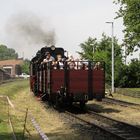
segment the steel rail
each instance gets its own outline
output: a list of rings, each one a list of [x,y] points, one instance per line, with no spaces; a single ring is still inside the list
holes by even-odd
[[[93,111],[88,111],[88,113],[95,116],[95,115],[100,119],[104,119],[105,122],[115,124],[115,127],[121,130],[121,129],[125,129],[124,131],[124,133],[126,129],[127,131],[125,132],[128,133],[128,131],[132,130],[130,131],[132,132],[139,137],[140,140],[140,127],[138,127],[134,125],[124,122],[122,122],[122,121],[111,118],[104,115],[102,115]],[[114,128],[114,125],[113,126]],[[130,136],[130,133],[129,134]]]
[[[68,111],[65,111],[65,113],[83,122],[88,124],[89,125],[97,127],[97,128],[106,133],[107,133],[120,140],[140,140],[140,128],[124,122],[118,121],[116,120],[105,116],[92,111],[87,111],[88,114],[90,119],[83,119],[82,117],[78,116],[78,113],[77,115]],[[100,123],[96,123],[97,120]]]
[[[140,104],[133,103],[129,102],[116,99],[109,98],[105,97],[107,98],[103,99],[103,102],[108,103],[115,104],[126,107],[130,107],[135,109],[140,109]],[[138,107],[139,108],[137,108],[137,107]]]

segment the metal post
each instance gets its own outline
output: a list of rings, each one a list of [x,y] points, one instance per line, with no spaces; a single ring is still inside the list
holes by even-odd
[[[112,93],[114,93],[114,23],[112,21]]]
[[[110,23],[112,26],[112,93],[114,93],[114,22],[107,22],[105,23]]]
[[[92,58],[94,62],[94,54],[95,50],[94,45],[93,43],[89,44],[92,46],[92,55],[93,53]]]
[[[24,124],[23,134],[22,139],[22,140],[26,139],[24,138],[26,127],[27,117],[28,113],[28,109],[27,107],[26,112]]]
[[[68,51],[65,50],[64,52],[66,52],[66,56],[68,59]]]

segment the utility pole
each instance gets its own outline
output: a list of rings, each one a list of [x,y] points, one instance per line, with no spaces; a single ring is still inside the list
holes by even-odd
[[[92,43],[88,45],[92,46],[92,58],[94,62],[94,55],[95,51],[94,44]]]
[[[24,59],[24,52],[23,50],[22,55],[23,61]]]
[[[112,93],[114,93],[114,22],[105,22],[111,24],[112,26],[111,25],[112,29]]]

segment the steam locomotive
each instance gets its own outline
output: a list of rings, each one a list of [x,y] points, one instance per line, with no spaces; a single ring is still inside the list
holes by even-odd
[[[96,99],[100,101],[105,97],[105,63],[102,61],[74,61],[74,67],[70,69],[70,61],[66,55],[65,54],[66,51],[62,48],[57,48],[54,46],[50,46],[52,47],[44,47],[42,48],[37,52],[35,57],[33,57],[30,63],[30,88],[34,95],[42,99],[42,100],[46,100],[55,104],[56,105],[72,105],[73,102],[78,102],[82,108],[84,106],[86,105],[84,104],[90,100]],[[52,64],[54,62],[50,61],[46,62],[47,63],[42,63],[46,56],[46,52],[50,52],[48,53],[55,59],[52,61],[57,61],[57,55],[61,55],[63,62],[63,66],[62,68],[56,67]]]

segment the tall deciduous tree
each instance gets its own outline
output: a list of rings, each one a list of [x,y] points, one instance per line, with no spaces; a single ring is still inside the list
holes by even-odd
[[[80,46],[82,50],[81,52],[78,52],[82,59],[83,58],[88,60],[101,61],[105,61],[106,65],[106,82],[110,84],[111,82],[111,49],[112,47],[111,42],[111,38],[103,34],[101,40],[99,41],[98,42],[96,38],[93,38],[89,37],[88,40],[83,43],[80,44]],[[120,45],[118,43],[116,38],[114,38],[115,54],[114,53],[115,61],[115,85],[118,86],[118,80],[119,82],[118,76],[121,71],[121,67],[123,67],[122,58],[122,54]]]
[[[6,48],[8,47],[4,45],[0,45],[0,60],[14,59],[18,58],[18,54],[16,53],[14,49],[10,48]]]
[[[125,28],[124,31],[125,35],[124,44],[128,49],[127,48],[128,53],[133,52],[135,46],[138,46],[140,49],[140,0],[113,0],[118,4],[120,4],[120,8],[117,14],[118,14],[118,17],[122,17],[123,19],[124,24]]]
[[[92,38],[90,37],[86,40],[88,41],[84,41],[86,42],[80,44],[80,46],[82,50],[82,52],[77,52],[80,54],[81,58],[83,58],[89,60],[94,60],[94,51],[96,51],[98,43],[97,44],[97,39],[96,38]]]

